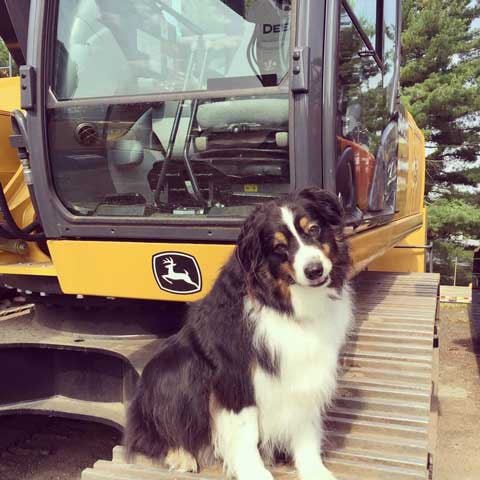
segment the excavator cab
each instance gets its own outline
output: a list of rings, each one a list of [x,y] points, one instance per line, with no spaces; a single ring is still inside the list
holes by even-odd
[[[157,300],[197,300],[209,290],[221,265],[230,254],[244,220],[258,204],[313,184],[338,195],[344,207],[357,272],[423,224],[423,136],[399,101],[400,31],[400,0],[305,2],[288,0],[54,0],[0,0],[4,12],[0,28],[21,65],[21,108],[13,115],[14,145],[19,151],[23,167],[10,188],[20,185],[23,172],[30,196],[29,222],[8,229],[42,251],[32,261],[47,263],[58,293]],[[166,268],[155,260],[163,252],[192,256],[197,264],[190,267],[192,278],[203,276],[205,282],[194,295],[178,297],[159,281]],[[20,261],[2,272],[24,272]]]
[[[397,210],[400,128],[406,117],[398,101],[399,37],[399,8],[397,0],[359,2],[298,2],[290,0],[144,0],[121,2],[110,0],[61,0],[32,2],[29,11],[31,37],[23,74],[23,102],[31,152],[34,189],[42,225],[48,238],[106,238],[233,242],[244,218],[259,203],[307,185],[316,184],[339,194],[345,207],[349,224],[356,228],[389,223]]]

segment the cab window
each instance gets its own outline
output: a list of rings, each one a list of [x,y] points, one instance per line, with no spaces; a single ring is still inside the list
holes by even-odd
[[[363,30],[367,35],[373,45],[376,45],[377,29],[377,0],[348,0],[347,4],[347,8],[350,7]]]
[[[59,0],[58,5],[56,57],[53,90],[59,100],[99,97],[238,88],[277,86],[287,74],[289,57],[291,0],[146,0],[141,2],[110,0]]]
[[[339,120],[337,141],[338,149],[337,188],[346,208],[360,219],[366,215],[376,215],[393,213],[395,204],[398,133],[396,122],[391,111],[392,99],[395,94],[395,59],[397,47],[396,42],[397,34],[396,9],[391,10],[395,0],[355,2],[346,0],[342,4],[339,39],[338,90],[338,116]],[[373,43],[377,46],[383,46],[380,51],[372,48]]]

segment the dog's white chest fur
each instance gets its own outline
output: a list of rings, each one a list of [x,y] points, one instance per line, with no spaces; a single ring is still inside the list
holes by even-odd
[[[260,368],[255,369],[253,377],[256,401],[259,413],[260,435],[262,443],[267,449],[277,447],[288,449],[298,430],[302,429],[305,422],[320,422],[321,412],[330,400],[335,390],[338,355],[350,326],[352,315],[351,301],[348,287],[344,288],[340,296],[326,288],[316,289],[295,285],[290,288],[295,315],[290,317],[270,308],[264,307],[254,312],[252,319],[255,323],[254,344],[265,345],[270,354],[277,359],[278,370],[277,375],[272,375]]]

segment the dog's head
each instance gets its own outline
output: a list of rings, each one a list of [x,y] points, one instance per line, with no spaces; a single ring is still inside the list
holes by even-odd
[[[268,290],[274,296],[288,297],[291,284],[314,288],[339,288],[344,284],[350,263],[348,248],[344,236],[343,210],[335,195],[318,188],[307,188],[292,196],[265,204],[257,208],[245,223],[238,240],[237,257],[247,275],[247,282],[256,296],[261,298]]]

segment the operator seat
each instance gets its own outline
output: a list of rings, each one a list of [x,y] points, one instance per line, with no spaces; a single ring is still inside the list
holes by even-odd
[[[67,78],[77,75],[77,86],[71,98],[81,98],[109,96],[116,93],[124,92],[125,86],[132,83],[133,79],[130,66],[126,57],[110,29],[96,20],[101,16],[95,0],[85,0],[82,4],[82,8],[75,20],[69,32],[59,32],[59,37],[69,49],[69,61],[67,65]]]

